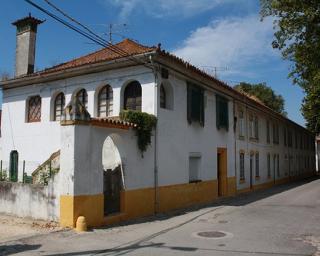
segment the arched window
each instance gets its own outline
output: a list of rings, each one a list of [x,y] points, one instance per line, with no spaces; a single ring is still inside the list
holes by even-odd
[[[142,93],[142,89],[140,83],[136,81],[129,83],[126,87],[124,93],[124,109],[127,110],[132,110],[141,111]]]
[[[98,98],[98,117],[105,117],[112,116],[113,112],[113,91],[111,86],[107,85],[106,85],[99,91]]]
[[[41,98],[38,94],[37,96],[33,96],[29,98],[28,103],[27,120],[29,122],[40,122],[41,120]]]
[[[166,92],[164,87],[163,84],[161,84],[160,89],[160,107],[162,108],[166,108]]]
[[[61,91],[56,97],[54,103],[54,120],[56,121],[60,121],[62,117],[64,108],[65,106],[65,97],[63,93]]]
[[[88,95],[85,89],[81,89],[76,95],[76,96],[82,104],[84,106],[87,108],[88,99]]]

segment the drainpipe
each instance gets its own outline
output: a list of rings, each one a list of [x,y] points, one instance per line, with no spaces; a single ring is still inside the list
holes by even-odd
[[[236,193],[237,191],[238,176],[237,173],[237,163],[236,165],[237,157],[237,150],[236,146],[237,142],[236,139],[237,141],[237,132],[238,120],[237,118],[236,124],[233,126],[235,127],[234,132],[234,163],[236,183]],[[236,111],[235,104],[235,100],[233,97],[233,119],[235,123]]]
[[[158,183],[158,151],[157,146],[158,128],[157,130],[158,125],[157,123],[154,132],[154,200],[154,213],[156,214],[158,213],[159,203]],[[158,110],[159,112],[158,103],[158,72],[153,60],[152,55],[150,55],[150,60],[152,67],[152,69],[154,74],[155,82],[154,80],[155,86],[155,95],[154,99],[155,105],[155,114],[158,119]]]

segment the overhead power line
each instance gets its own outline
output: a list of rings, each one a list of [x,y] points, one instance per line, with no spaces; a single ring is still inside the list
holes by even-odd
[[[47,0],[45,0],[47,3],[69,19],[87,31],[83,30],[66,21],[58,16],[54,14],[42,7],[30,0],[25,0],[25,2],[26,2],[44,13],[57,21],[61,23],[70,29],[82,35],[83,36],[99,45],[109,49],[111,51],[121,56],[122,57],[127,58],[141,65],[143,65],[149,68],[151,68],[151,67],[147,65],[147,63],[140,60],[132,56],[127,52],[112,44],[111,44],[103,39],[103,38],[96,34],[86,26],[82,24],[72,17],[64,12],[59,8],[54,5]]]

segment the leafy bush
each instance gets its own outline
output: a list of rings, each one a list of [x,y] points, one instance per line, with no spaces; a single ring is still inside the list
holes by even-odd
[[[7,181],[8,179],[7,170],[5,169],[1,171],[0,172],[0,181]]]
[[[135,132],[137,137],[137,141],[138,147],[142,154],[142,157],[148,146],[151,142],[152,131],[156,126],[157,122],[157,118],[153,115],[143,112],[134,111],[130,110],[123,110],[120,114],[120,118],[125,121],[128,122],[136,124]]]

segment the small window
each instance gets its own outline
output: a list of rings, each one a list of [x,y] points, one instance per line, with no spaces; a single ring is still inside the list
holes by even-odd
[[[268,177],[271,177],[271,157],[269,153],[267,155],[267,173]]]
[[[195,182],[200,180],[200,176],[201,160],[201,156],[190,156],[189,159],[189,182]]]
[[[257,139],[259,138],[259,121],[257,116],[255,116],[254,123],[254,138]]]
[[[267,120],[266,124],[267,134],[266,133],[267,137],[267,143],[270,143],[270,122]]]
[[[219,129],[223,128],[227,130],[228,130],[229,126],[228,100],[225,98],[218,95],[216,97],[216,119],[217,129]]]
[[[288,131],[288,147],[292,147],[292,132],[289,128]]]
[[[62,118],[65,105],[65,97],[63,93],[59,93],[56,97],[54,103],[54,121],[60,121]]]
[[[256,177],[259,177],[260,176],[259,167],[259,155],[258,151],[255,155],[255,173]]]
[[[244,132],[245,134],[244,119],[244,113],[241,109],[239,112],[239,135],[240,137],[244,137],[245,136]]]
[[[83,106],[85,106],[86,110],[87,109],[88,101],[88,95],[85,89],[81,89],[76,95],[76,96]]]
[[[167,107],[166,92],[166,91],[163,84],[161,84],[160,89],[160,106],[161,108],[165,108]]]
[[[99,91],[98,98],[98,109],[97,114],[98,112],[98,117],[107,117],[112,116],[113,112],[113,91],[111,86],[107,85],[106,85]]]
[[[41,120],[41,98],[38,94],[37,96],[33,96],[29,98],[28,103],[27,120],[29,122],[40,122]]]
[[[136,81],[129,83],[126,87],[124,93],[124,109],[127,110],[141,111],[142,99],[142,88],[139,82],[137,81]]]
[[[204,117],[205,119],[204,112],[204,90],[200,87],[196,85],[189,83],[188,82],[187,89],[187,119],[190,125],[193,122],[197,122],[201,125],[204,126]]]
[[[240,160],[239,158],[240,162],[240,180],[245,180],[245,164],[244,160],[245,154],[242,152],[240,152]]]
[[[279,128],[278,124],[274,123],[273,124],[273,143],[275,144],[279,144]]]

